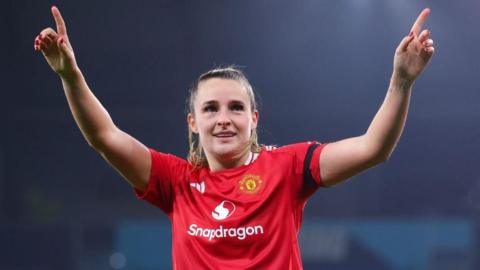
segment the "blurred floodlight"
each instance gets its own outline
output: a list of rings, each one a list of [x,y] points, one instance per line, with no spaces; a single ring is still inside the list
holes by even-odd
[[[116,252],[117,253],[113,253],[110,257],[110,266],[114,269],[122,269],[125,267],[126,263],[126,258],[122,253]]]

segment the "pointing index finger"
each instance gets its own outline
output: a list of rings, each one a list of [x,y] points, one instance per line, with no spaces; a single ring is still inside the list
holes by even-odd
[[[66,28],[65,23],[60,13],[60,12],[56,6],[52,6],[51,10],[52,12],[52,14],[56,23],[57,31],[59,35],[66,35]]]
[[[413,25],[411,31],[416,35],[418,35],[430,12],[430,10],[429,8],[425,8],[420,14]]]

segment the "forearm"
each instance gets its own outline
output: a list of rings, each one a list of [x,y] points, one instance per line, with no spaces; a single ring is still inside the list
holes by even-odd
[[[402,133],[407,117],[412,89],[413,82],[400,79],[394,74],[391,79],[388,91],[383,103],[371,123],[364,137],[365,142],[368,148],[373,152],[375,156],[382,160],[387,159],[393,151]]]
[[[393,70],[394,70],[387,95],[364,137],[367,148],[383,160],[389,157],[399,139],[404,127],[407,115],[411,93],[413,83],[425,68],[434,52],[433,44],[433,40],[429,39],[430,34],[430,30],[424,30],[420,32],[421,27],[430,13],[430,9],[424,9],[420,14],[412,27],[410,34],[402,39],[395,52]]]
[[[89,144],[94,147],[98,147],[104,138],[113,132],[116,128],[109,114],[89,88],[80,70],[77,68],[70,76],[61,76],[63,87],[70,109],[75,120],[83,135]]]

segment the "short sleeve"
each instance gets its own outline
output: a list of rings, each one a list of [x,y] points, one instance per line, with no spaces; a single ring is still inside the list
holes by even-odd
[[[313,181],[316,185],[320,186],[324,186],[321,178],[320,169],[319,159],[322,151],[326,144],[320,144],[315,142],[310,145],[305,155],[304,164],[303,166],[304,170],[303,177],[304,175],[304,181],[311,182]]]
[[[142,192],[136,188],[135,191],[137,198],[144,200],[162,209],[166,214],[170,214],[172,210],[175,193],[175,185],[182,176],[188,164],[186,161],[173,155],[158,152],[153,149],[149,149],[151,156],[151,168],[150,175],[146,190]]]
[[[315,191],[319,186],[324,186],[322,182],[320,170],[319,159],[322,151],[325,145],[315,141],[310,142],[306,142],[294,144],[283,147],[286,151],[294,153],[294,166],[297,174],[301,175],[301,185],[302,189],[308,193]]]

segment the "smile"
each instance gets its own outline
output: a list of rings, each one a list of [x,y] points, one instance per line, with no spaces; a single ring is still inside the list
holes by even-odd
[[[221,133],[217,133],[212,136],[220,138],[225,138],[232,137],[236,135],[234,132],[219,132]]]

